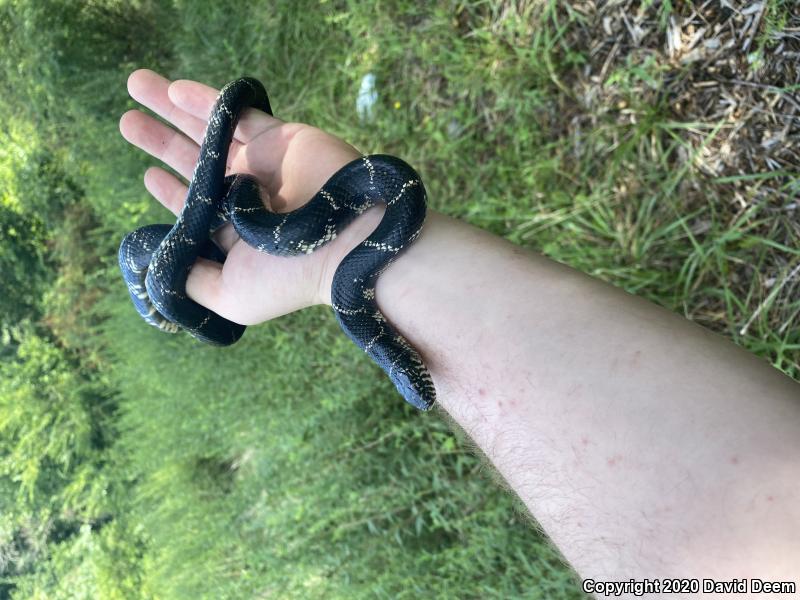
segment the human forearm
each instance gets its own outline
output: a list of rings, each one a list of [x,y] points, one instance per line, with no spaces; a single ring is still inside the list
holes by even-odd
[[[671,313],[458,221],[431,212],[422,234],[379,279],[375,296],[384,314],[420,350],[433,375],[440,404],[475,440],[581,574],[598,577],[682,576],[792,578],[799,572],[800,395],[796,384],[755,357]],[[186,283],[188,297],[236,323],[254,324],[321,301],[329,303],[331,271],[347,250],[365,238],[380,218],[380,207],[368,211],[318,251],[289,260],[263,253],[243,242],[229,224],[216,238],[228,255],[224,265],[197,260]],[[174,170],[150,168],[144,182],[157,201],[177,215],[182,211],[188,188],[174,173],[191,178],[218,90],[193,81],[170,81],[151,71],[138,69],[127,81],[132,96],[170,124],[138,111],[128,111],[119,122],[124,137]],[[229,172],[255,175],[270,209],[288,211],[299,208],[334,171],[360,154],[355,149],[311,126],[289,123],[251,109],[239,123],[229,156]]]
[[[675,576],[688,577],[792,579],[800,572],[800,387],[762,360],[677,315],[592,278],[453,219],[431,213],[421,237],[380,277],[375,294],[382,311],[423,354],[435,381],[439,403],[478,444],[582,576],[611,579]]]

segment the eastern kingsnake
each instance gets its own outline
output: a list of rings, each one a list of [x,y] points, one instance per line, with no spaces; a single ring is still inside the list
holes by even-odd
[[[389,155],[367,155],[350,162],[334,174],[307,204],[289,213],[271,213],[263,204],[255,178],[242,174],[225,177],[226,158],[240,114],[250,106],[272,115],[267,93],[258,80],[242,78],[223,86],[212,110],[184,206],[175,225],[149,225],[126,235],[119,248],[118,261],[135,308],[148,323],[170,333],[184,329],[203,342],[225,346],[238,341],[246,327],[228,320],[186,297],[186,279],[198,256],[224,263],[225,255],[212,239],[213,233],[229,220],[243,241],[263,252],[284,256],[310,253],[337,236],[354,218],[376,203],[386,203],[386,211],[376,230],[345,257],[336,270],[331,289],[332,308],[343,331],[385,371],[408,403],[427,411],[436,399],[430,375],[416,350],[386,320],[375,302],[375,285],[378,277],[400,253],[419,236],[425,216],[426,192],[418,174],[406,162]]]

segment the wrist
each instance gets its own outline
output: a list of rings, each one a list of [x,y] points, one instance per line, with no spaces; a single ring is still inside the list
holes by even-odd
[[[385,206],[381,204],[369,209],[359,216],[339,233],[336,238],[324,247],[320,272],[317,278],[317,288],[315,304],[331,305],[331,289],[334,275],[340,263],[354,248],[371,234],[380,222],[385,211]]]

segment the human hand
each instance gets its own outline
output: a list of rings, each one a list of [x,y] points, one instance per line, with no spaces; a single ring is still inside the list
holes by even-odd
[[[243,242],[229,222],[216,233],[216,240],[228,255],[224,264],[198,258],[188,277],[186,288],[189,298],[238,324],[251,325],[315,304],[330,304],[330,289],[334,272],[342,258],[372,231],[383,213],[384,207],[373,207],[353,222],[334,240],[311,254],[291,257],[277,257],[259,251]],[[229,153],[226,174],[249,173],[259,181],[262,198],[267,208],[275,212],[288,212],[305,204],[337,170],[360,155],[356,149],[339,139],[316,128],[301,123],[287,123],[258,110],[248,109],[243,114],[236,129]],[[186,179],[190,179],[198,156],[207,121],[219,90],[190,80],[169,81],[151,70],[141,69],[129,75],[128,90],[133,98],[170,123],[172,127],[138,110],[127,111],[120,120],[120,131],[125,139],[162,161]],[[179,178],[159,167],[151,167],[144,174],[145,187],[163,205],[177,215],[183,207],[188,188]]]

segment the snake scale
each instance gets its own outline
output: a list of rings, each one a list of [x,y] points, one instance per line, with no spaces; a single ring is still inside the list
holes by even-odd
[[[304,206],[287,213],[272,213],[261,200],[257,180],[246,174],[224,176],[228,152],[239,117],[245,109],[251,107],[273,115],[267,94],[260,81],[245,76],[222,87],[210,115],[184,206],[174,225],[150,225],[138,229],[123,237],[117,258],[135,308],[148,323],[166,332],[185,330],[203,342],[224,346],[237,342],[246,327],[226,319],[190,299],[186,293],[186,279],[198,256],[223,263],[226,255],[213,241],[214,232],[229,220],[243,241],[260,251],[285,257],[312,252],[331,240],[362,212],[378,203],[386,204],[386,212],[376,229],[341,261],[334,275],[331,289],[332,309],[344,332],[386,372],[406,401],[422,410],[428,410],[435,402],[435,390],[428,371],[416,349],[385,319],[374,298],[377,278],[401,252],[419,236],[426,214],[426,191],[416,170],[397,157],[379,154],[359,157],[338,170]]]

